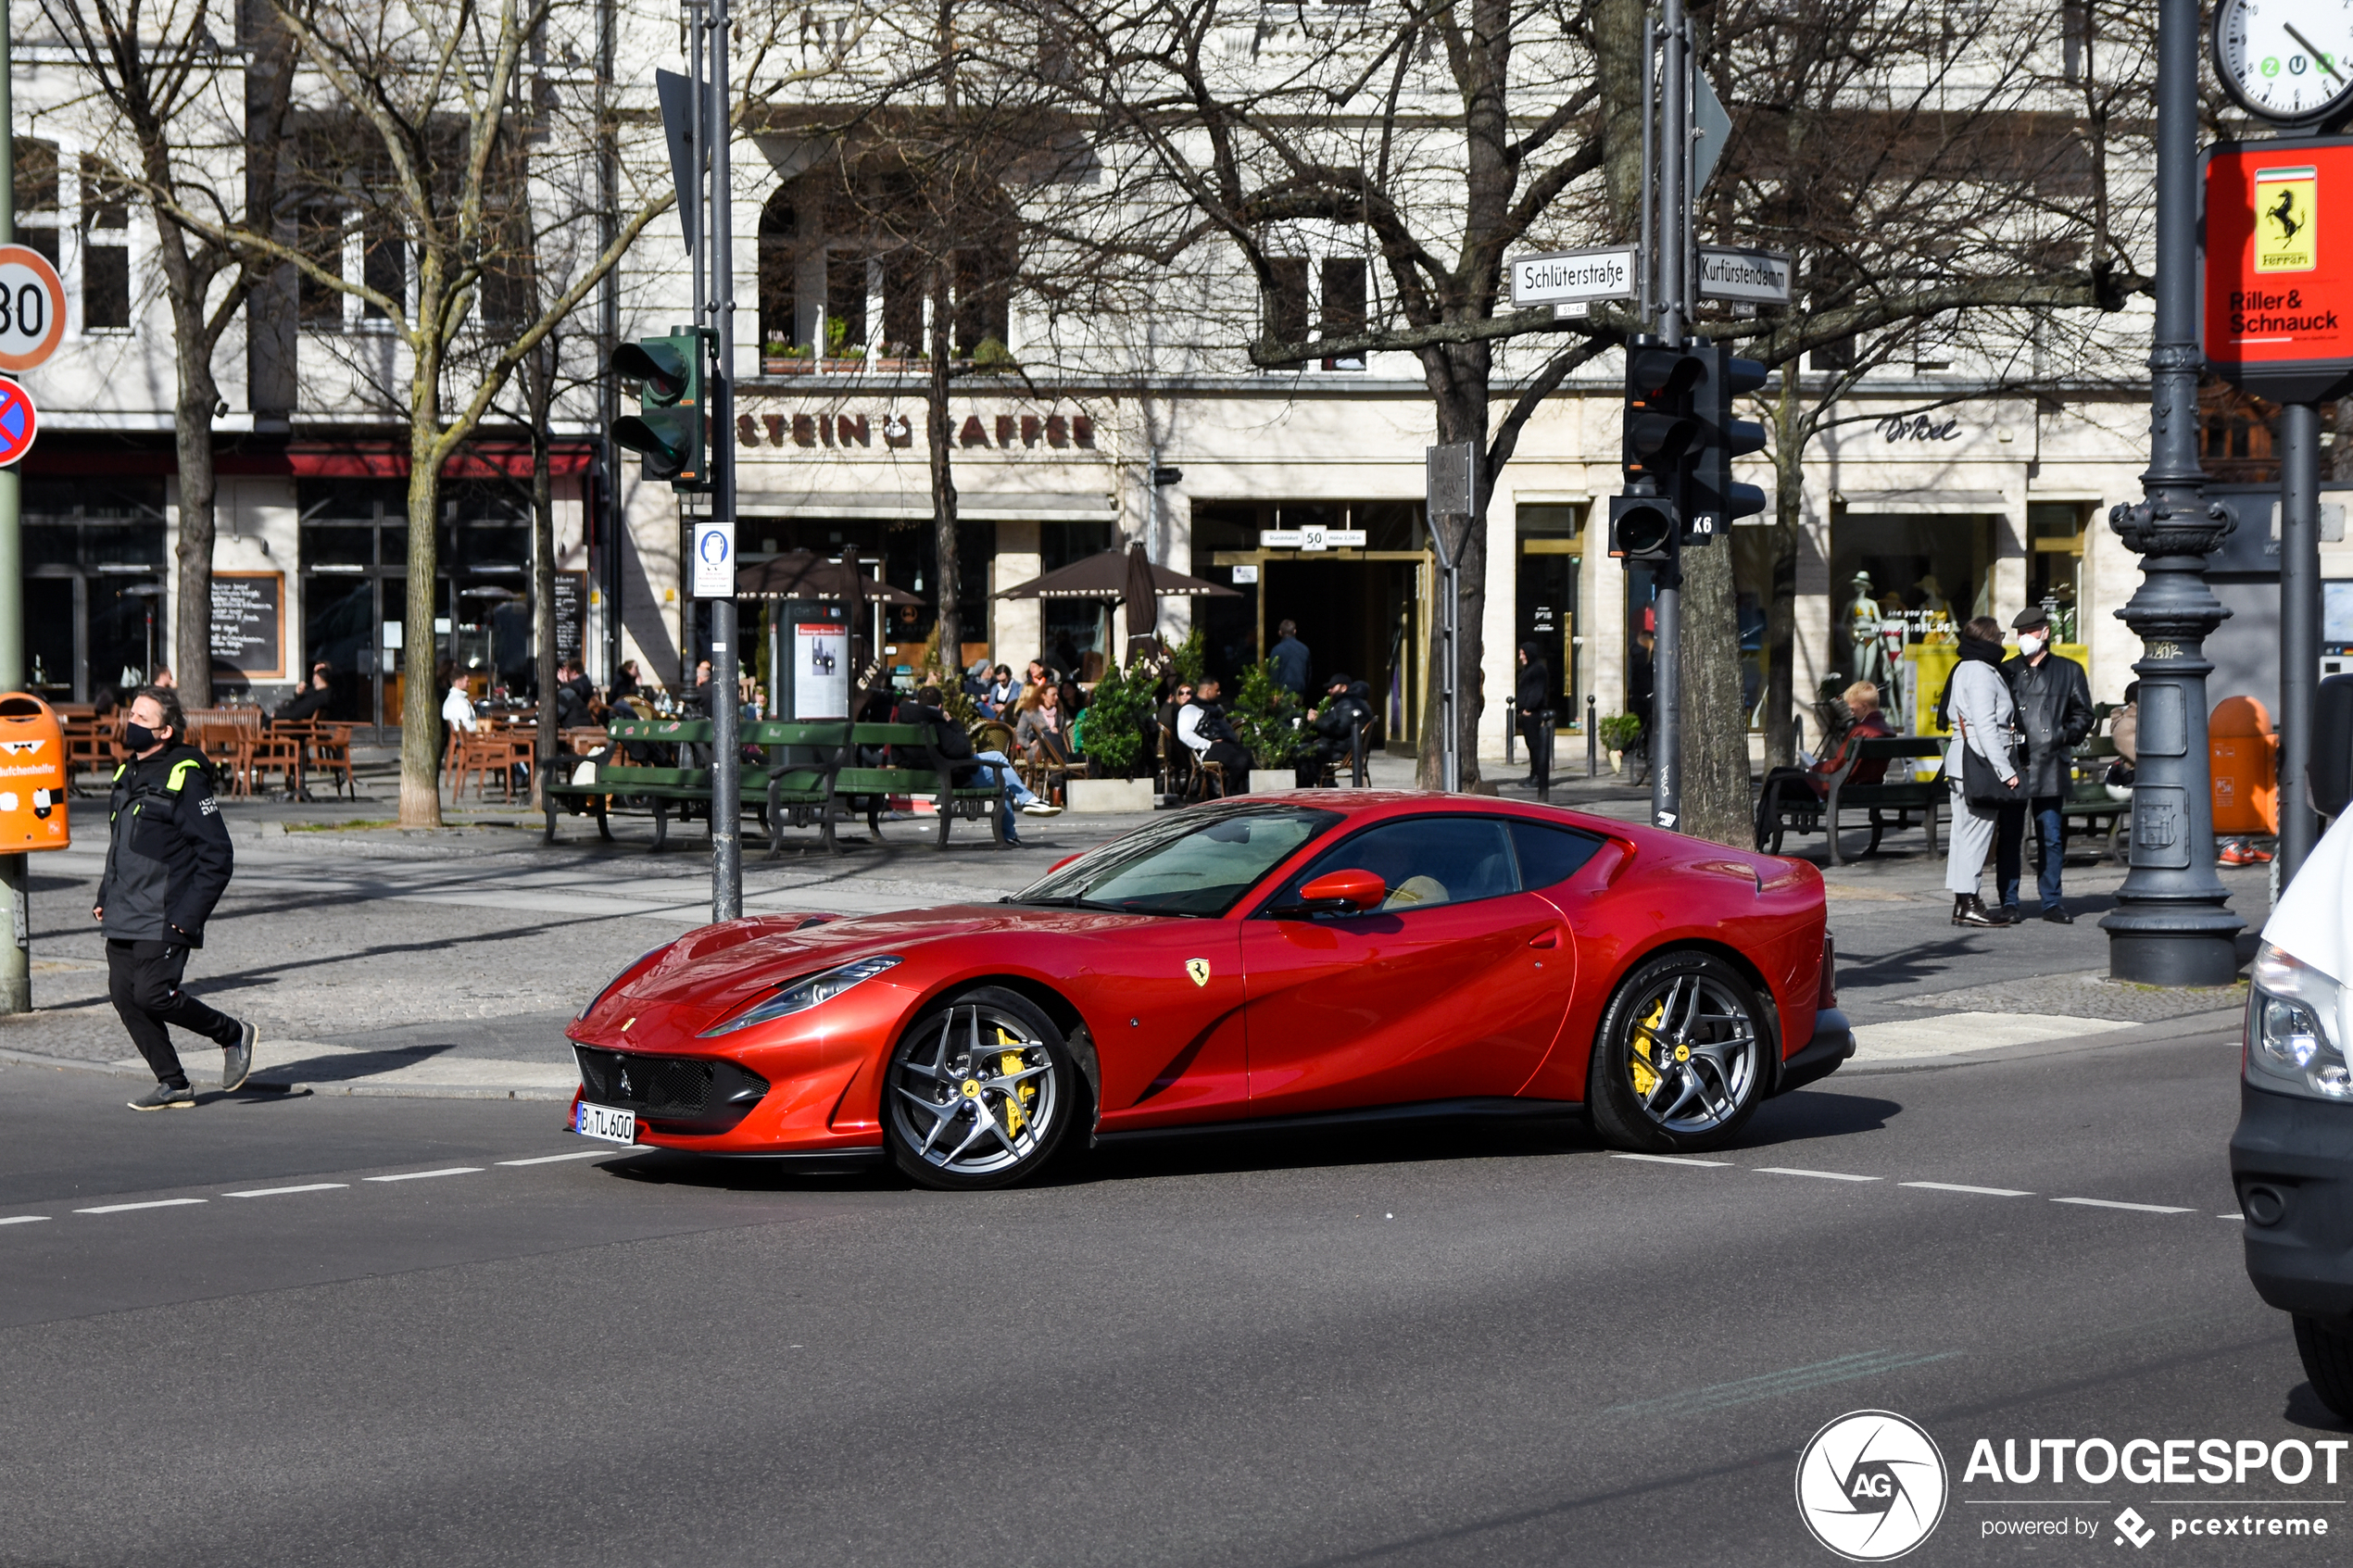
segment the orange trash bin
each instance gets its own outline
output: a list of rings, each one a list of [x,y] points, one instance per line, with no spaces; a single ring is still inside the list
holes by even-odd
[[[60,721],[46,703],[31,694],[17,692],[0,696],[0,854],[63,848],[69,846],[66,763]]]
[[[2227,698],[2216,705],[2209,719],[2209,753],[2214,831],[2219,834],[2276,834],[2278,830],[2277,744],[2266,708],[2257,699],[2242,696]]]

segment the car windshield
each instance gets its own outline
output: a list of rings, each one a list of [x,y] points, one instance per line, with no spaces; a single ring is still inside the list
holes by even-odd
[[[1189,811],[1144,828],[1088,852],[1006,900],[1015,904],[1104,909],[1136,914],[1219,916],[1293,851],[1341,821],[1340,813],[1294,806],[1253,803]]]

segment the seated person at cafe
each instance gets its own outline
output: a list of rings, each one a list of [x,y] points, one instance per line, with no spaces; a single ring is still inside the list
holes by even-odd
[[[1852,749],[1863,739],[1893,737],[1896,733],[1881,713],[1879,687],[1869,681],[1856,681],[1840,695],[1852,721],[1843,732],[1835,733],[1825,745],[1824,751],[1807,771],[1817,796],[1826,796],[1829,777],[1845,765]],[[1856,762],[1846,782],[1852,784],[1877,784],[1884,782],[1888,762],[1886,759],[1864,759]]]
[[[1015,742],[1034,761],[1067,764],[1073,757],[1060,688],[1050,683],[1032,689],[1022,700],[1019,718],[1015,725]]]
[[[585,683],[575,665],[567,659],[560,665],[554,694],[557,727],[560,730],[587,727],[595,722],[590,711]]]
[[[1214,676],[1201,680],[1193,699],[1180,710],[1176,726],[1177,738],[1202,761],[1220,763],[1227,794],[1241,794],[1249,791],[1250,754],[1242,747],[1218,700],[1222,688]]]
[[[294,722],[322,717],[333,700],[329,667],[323,660],[311,666],[308,682],[278,709],[272,720],[278,722]]]

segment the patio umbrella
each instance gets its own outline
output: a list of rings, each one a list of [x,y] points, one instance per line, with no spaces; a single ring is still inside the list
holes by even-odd
[[[1066,598],[1123,599],[1128,592],[1131,556],[1115,549],[1090,556],[1025,583],[998,592],[998,598]],[[1241,596],[1235,589],[1147,562],[1151,594],[1156,596]]]
[[[924,606],[927,601],[902,589],[851,571],[842,560],[824,559],[805,549],[798,549],[738,568],[736,588],[739,598],[789,599],[794,598],[849,598],[854,595],[862,602]]]
[[[1151,572],[1151,567],[1140,540],[1131,544],[1126,559],[1126,573],[1122,595],[1127,630],[1126,659],[1133,660],[1140,645],[1148,651],[1157,646],[1156,632],[1158,614],[1157,593]]]

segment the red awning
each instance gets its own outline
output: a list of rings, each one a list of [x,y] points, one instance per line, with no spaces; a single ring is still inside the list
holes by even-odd
[[[289,446],[286,458],[296,477],[371,478],[387,479],[406,478],[410,469],[408,453],[383,447],[306,445]],[[482,443],[464,448],[443,464],[444,479],[528,479],[533,468],[529,445],[518,443]],[[588,470],[593,453],[586,445],[557,445],[550,453],[550,472],[557,477],[573,477]]]

